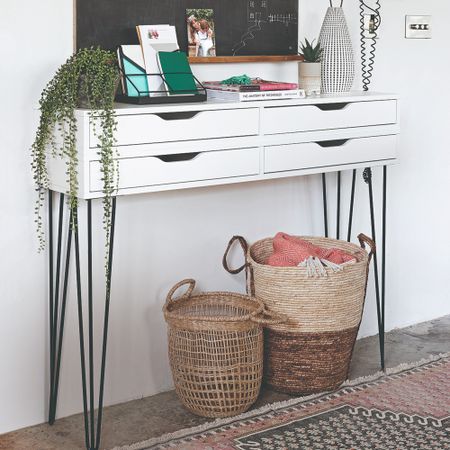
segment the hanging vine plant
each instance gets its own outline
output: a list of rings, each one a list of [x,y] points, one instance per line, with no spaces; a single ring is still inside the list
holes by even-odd
[[[66,161],[67,169],[68,201],[73,220],[72,227],[75,223],[78,203],[78,156],[76,139],[77,125],[75,110],[80,107],[89,109],[94,133],[98,140],[98,152],[100,159],[103,187],[103,221],[106,234],[106,243],[108,247],[111,222],[112,196],[118,185],[118,168],[115,161],[114,136],[117,126],[114,111],[114,100],[119,78],[118,70],[114,53],[97,48],[80,50],[69,58],[58,70],[55,75],[42,92],[40,102],[40,120],[32,148],[32,170],[37,193],[36,210],[36,224],[40,250],[45,249],[45,234],[43,225],[42,210],[45,198],[45,193],[49,187],[47,164],[47,157],[62,158]]]

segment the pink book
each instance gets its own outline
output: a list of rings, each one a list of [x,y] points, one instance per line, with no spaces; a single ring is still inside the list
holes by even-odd
[[[294,83],[268,81],[257,78],[252,79],[252,84],[243,85],[239,85],[235,84],[229,85],[223,84],[219,81],[211,81],[203,82],[204,88],[225,91],[239,92],[262,91],[290,90],[298,90],[298,84]]]
[[[252,85],[253,83],[259,86],[259,90],[264,91],[287,90],[293,90],[298,89],[298,84],[296,83],[279,82],[269,81],[258,79],[254,79],[256,80],[252,80]]]

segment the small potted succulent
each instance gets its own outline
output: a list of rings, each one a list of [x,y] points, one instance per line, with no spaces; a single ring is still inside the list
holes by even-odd
[[[318,95],[321,93],[321,62],[323,50],[319,42],[314,46],[314,39],[311,43],[305,38],[305,42],[300,44],[300,51],[299,53],[305,60],[299,63],[299,88],[304,89],[307,96]]]

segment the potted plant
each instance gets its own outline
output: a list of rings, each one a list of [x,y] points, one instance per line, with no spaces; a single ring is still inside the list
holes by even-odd
[[[306,38],[304,43],[300,44],[300,54],[305,60],[299,63],[299,88],[304,89],[305,91],[306,95],[319,95],[321,92],[321,62],[323,50],[319,42],[314,46],[314,39],[311,43]]]
[[[76,140],[77,127],[75,110],[80,107],[90,109],[90,115],[97,117],[93,123],[93,129],[100,143],[98,149],[101,165],[103,184],[104,225],[108,239],[111,222],[111,197],[117,187],[118,170],[114,157],[114,133],[117,126],[114,111],[114,101],[119,79],[118,69],[114,53],[97,48],[80,50],[69,58],[58,70],[41,94],[40,105],[40,120],[32,147],[32,170],[37,193],[36,220],[40,251],[45,248],[45,236],[41,211],[49,184],[47,165],[47,158],[64,158],[67,166],[68,204],[75,220],[78,201],[78,158]]]

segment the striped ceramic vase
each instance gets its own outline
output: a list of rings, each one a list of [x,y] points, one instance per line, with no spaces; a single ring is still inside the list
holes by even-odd
[[[323,49],[322,64],[322,93],[328,94],[351,91],[355,76],[355,65],[353,48],[344,12],[341,7],[329,7],[325,16],[319,37],[319,41]]]

